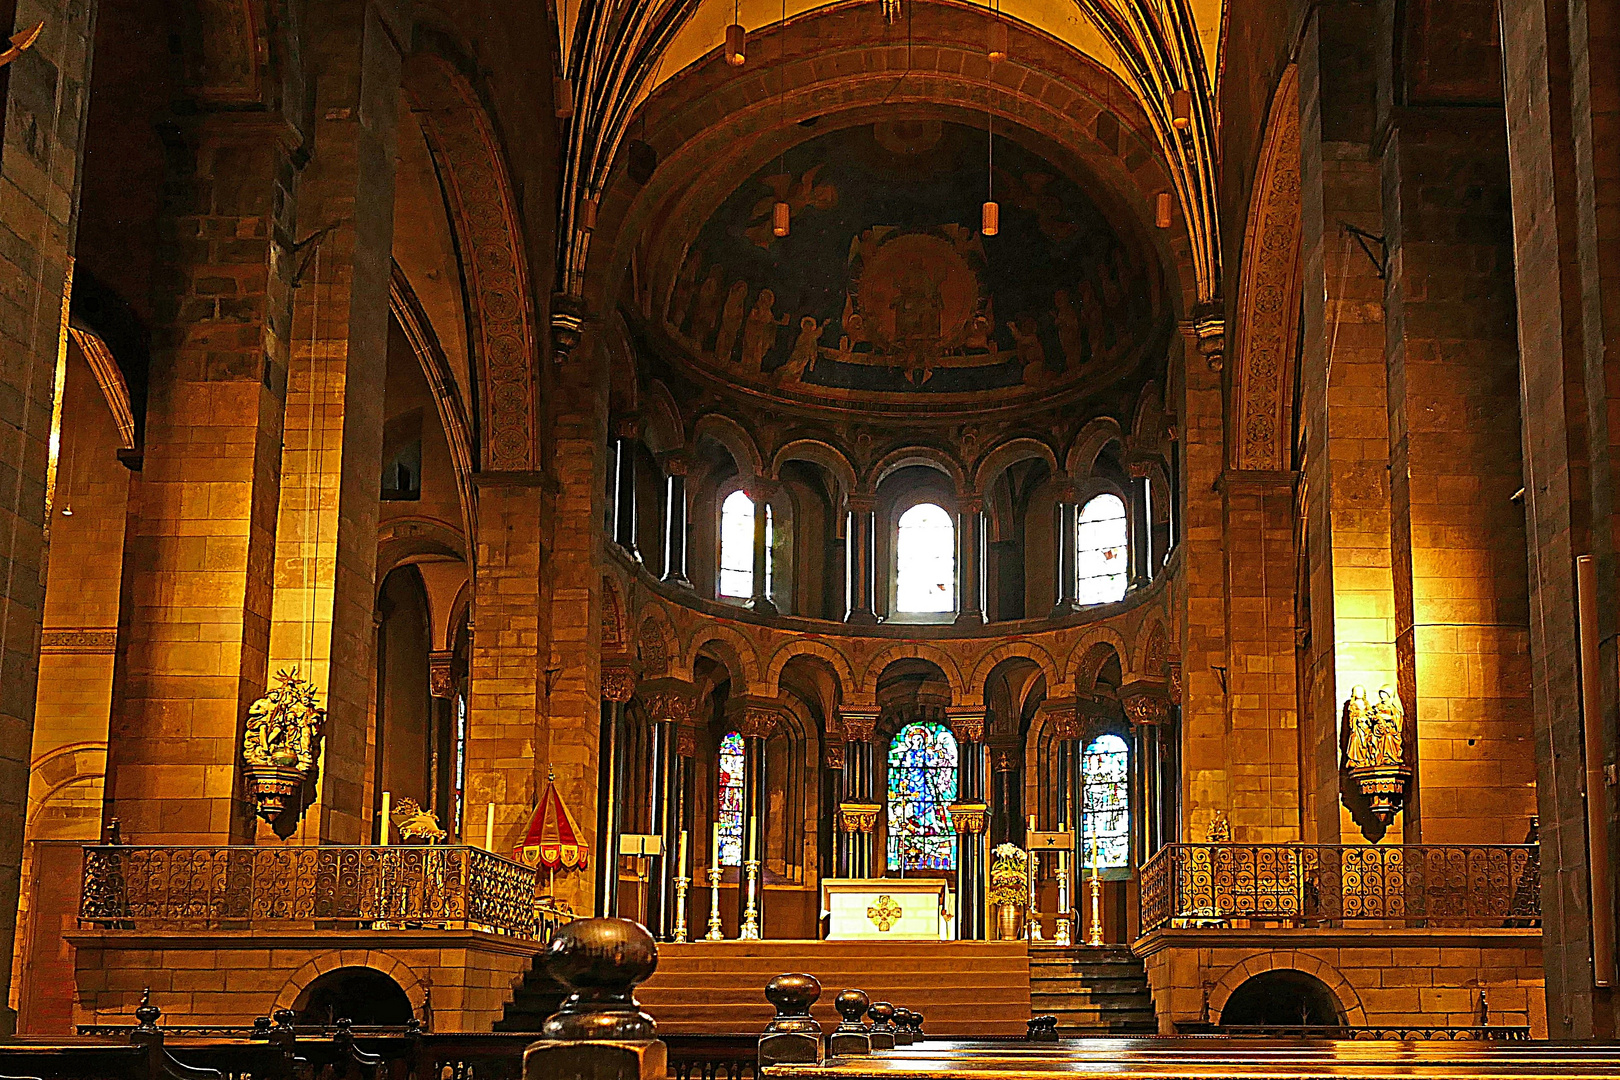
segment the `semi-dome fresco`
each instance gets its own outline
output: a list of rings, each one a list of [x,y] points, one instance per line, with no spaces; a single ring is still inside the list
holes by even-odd
[[[703,226],[684,261],[664,311],[664,329],[699,369],[721,380],[813,403],[983,403],[986,392],[1011,400],[1106,385],[1131,369],[1157,325],[1159,283],[1076,181],[1011,139],[995,136],[992,156],[987,131],[941,120],[910,120],[847,128],[816,137],[770,162],[732,193]],[[980,232],[981,208],[989,192],[1001,206],[1000,229],[993,237]],[[791,206],[791,227],[786,237],[773,235],[772,209],[779,199]]]

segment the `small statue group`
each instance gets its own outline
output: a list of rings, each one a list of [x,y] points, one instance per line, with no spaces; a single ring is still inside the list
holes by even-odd
[[[1376,702],[1369,701],[1366,688],[1358,684],[1352,688],[1350,697],[1344,707],[1344,720],[1348,735],[1345,753],[1345,768],[1360,769],[1399,766],[1404,762],[1404,713],[1398,697],[1389,686],[1380,688]]]
[[[430,844],[444,841],[448,835],[440,825],[434,812],[423,808],[412,798],[402,797],[394,805],[389,815],[401,838],[407,841],[419,840]]]
[[[297,667],[278,672],[276,679],[279,683],[264,696],[254,701],[249,709],[243,745],[244,761],[249,767],[295,769],[306,773],[313,769],[317,755],[317,745],[326,713],[316,705],[316,690],[312,684],[299,677]]]

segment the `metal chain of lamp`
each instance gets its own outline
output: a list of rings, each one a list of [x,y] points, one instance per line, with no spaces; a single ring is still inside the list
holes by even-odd
[[[987,74],[986,94],[987,144],[987,197],[981,209],[981,234],[988,237],[999,234],[999,206],[994,197],[993,155],[994,127],[991,97],[993,90],[993,72]],[[999,26],[1005,31],[991,4],[987,2],[987,8],[991,13],[993,21],[991,39],[987,51],[992,64],[1006,56],[1006,44],[1004,39],[998,56],[995,38],[995,27]]]

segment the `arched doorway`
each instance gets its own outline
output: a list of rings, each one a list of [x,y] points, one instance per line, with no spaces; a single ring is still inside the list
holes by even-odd
[[[414,1009],[406,993],[393,978],[373,968],[354,966],[337,969],[318,976],[300,995],[295,1024],[331,1026],[340,1020],[348,1020],[358,1027],[402,1027],[414,1017]]]
[[[1312,975],[1293,969],[1274,969],[1251,977],[1233,991],[1221,1013],[1219,1027],[1286,1026],[1333,1027],[1343,1023],[1337,1000],[1326,984]]]

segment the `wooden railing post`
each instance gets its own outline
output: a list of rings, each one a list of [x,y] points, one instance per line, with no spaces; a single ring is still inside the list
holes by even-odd
[[[614,918],[580,919],[560,929],[545,952],[548,973],[573,991],[560,1010],[543,1023],[541,1040],[531,1044],[524,1053],[523,1080],[667,1080],[667,1047],[657,1036],[656,1022],[639,1008],[633,989],[655,972],[658,958],[656,943],[645,928],[629,920]]]
[[[778,1064],[821,1064],[823,1057],[821,1025],[810,1014],[810,1009],[821,993],[820,982],[808,974],[784,974],[771,979],[765,989],[765,995],[775,1008],[776,1014],[766,1027],[759,1040],[757,1061],[759,1069]]]
[[[871,1029],[862,1020],[871,1004],[868,995],[858,989],[848,989],[838,995],[833,1004],[843,1020],[828,1038],[827,1053],[832,1057],[868,1055],[871,1051]]]

